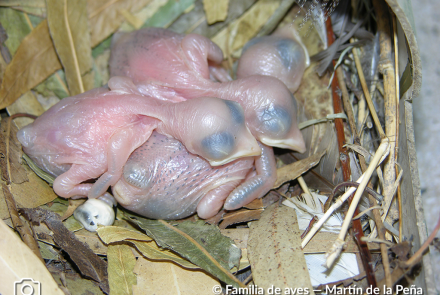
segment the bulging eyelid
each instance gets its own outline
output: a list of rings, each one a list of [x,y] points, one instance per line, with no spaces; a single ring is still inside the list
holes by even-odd
[[[218,160],[224,159],[226,157],[231,154],[234,149],[236,144],[234,136],[230,133],[225,131],[226,132],[219,132],[208,136],[203,139],[201,143],[202,148],[211,159]]]
[[[227,100],[225,100],[225,103],[228,107],[231,113],[231,115],[236,124],[244,124],[245,120],[244,113],[242,108],[239,103],[233,101]]]
[[[289,132],[292,125],[292,117],[290,113],[285,109],[279,106],[272,106],[267,108],[263,111],[261,115],[260,120],[264,129],[272,134],[277,137],[282,137]]]

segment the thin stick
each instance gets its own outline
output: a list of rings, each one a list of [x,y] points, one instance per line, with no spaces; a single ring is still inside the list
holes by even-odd
[[[371,254],[366,243],[361,241],[363,234],[362,226],[359,220],[353,220],[353,236],[358,245],[362,263],[367,275],[367,282],[374,287],[377,285],[371,262],[372,261]],[[345,135],[343,123],[341,119],[334,119],[337,136],[338,149],[340,154],[339,158],[341,165],[343,178],[345,182],[351,180],[351,172],[348,153],[347,149],[343,147],[345,143]],[[341,99],[336,90],[339,85],[339,80],[335,76],[332,82],[332,92],[334,113],[342,113],[343,111]],[[334,41],[334,36],[330,17],[326,19],[326,23],[328,44],[331,45]],[[350,195],[349,199],[349,203],[351,203],[352,198]],[[333,61],[333,65],[335,65],[335,61]],[[355,210],[357,214],[357,209],[355,209]]]
[[[385,244],[380,244],[380,248],[381,252],[385,275],[385,279],[387,287],[392,287],[391,271],[390,266],[388,255],[388,250]],[[380,212],[377,208],[372,211],[374,219],[374,222],[376,226],[373,232],[376,231],[380,240],[385,240],[385,236],[386,230],[382,221]],[[367,167],[365,159],[362,155],[359,155],[359,160],[362,171],[366,171]],[[370,205],[376,203],[374,198],[371,196],[369,196]],[[368,185],[372,188],[371,184]]]
[[[353,110],[349,100],[349,96],[345,81],[343,70],[340,66],[336,70],[337,77],[338,79],[339,85],[342,95],[342,99],[344,107],[344,109],[347,115],[350,128],[352,132],[355,137],[355,142],[358,136]]]
[[[351,187],[341,196],[336,200],[319,220],[318,222],[315,222],[312,228],[304,238],[302,241],[301,246],[303,248],[305,247],[314,235],[319,229],[327,220],[349,197],[352,194],[356,191],[356,188],[352,187]],[[355,182],[360,183],[364,178],[364,174]]]
[[[363,89],[365,98],[374,122],[376,127],[379,134],[382,138],[385,137],[385,133],[381,125],[376,111],[371,98],[365,78],[360,60],[357,51],[358,49],[354,47],[353,50],[353,54],[360,81]],[[355,40],[351,40],[352,43]]]
[[[371,243],[385,244],[383,245],[391,247],[395,245],[395,244],[386,240],[374,238],[362,237],[363,241]]]
[[[431,234],[428,238],[415,254],[409,259],[405,262],[401,263],[406,267],[411,267],[415,265],[421,258],[424,252],[429,246],[436,236],[440,228],[440,216],[439,214],[439,219],[437,224],[435,228]]]
[[[327,258],[326,263],[327,268],[330,268],[333,264],[337,257],[338,258],[342,249],[339,245],[344,244],[345,237],[359,201],[372,175],[380,161],[383,155],[387,153],[389,147],[389,143],[388,139],[384,139],[381,143],[376,152],[368,168],[364,174],[363,173],[364,177],[357,190],[353,198],[349,208],[347,212],[340,232],[336,241],[334,245],[330,251],[326,253]]]
[[[299,176],[297,179],[299,183],[299,184],[303,190],[306,194],[310,195],[310,197],[313,197],[312,194],[309,189],[305,181],[302,176]]]
[[[393,222],[393,218],[387,215],[389,209],[393,202],[394,196],[394,186],[396,178],[396,167],[395,167],[397,152],[396,153],[397,129],[398,125],[397,121],[398,115],[397,109],[395,69],[393,64],[392,51],[392,22],[388,6],[383,0],[374,0],[373,3],[377,16],[377,21],[380,45],[380,50],[379,71],[383,74],[384,86],[385,125],[386,136],[390,139],[390,155],[385,163],[384,170],[384,188],[383,192],[385,199],[384,211],[386,219],[391,225]],[[388,238],[392,237],[387,233]],[[394,202],[393,206],[397,206]]]

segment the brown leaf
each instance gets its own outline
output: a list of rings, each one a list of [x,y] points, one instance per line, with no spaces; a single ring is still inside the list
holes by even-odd
[[[47,19],[50,32],[58,56],[63,66],[71,95],[77,95],[93,88],[93,80],[84,76],[90,71],[92,65],[92,61],[88,21],[87,14],[87,4],[86,0],[47,0]]]
[[[259,220],[251,223],[248,244],[248,256],[251,264],[254,283],[264,289],[274,286],[284,289],[287,288],[308,288],[311,294],[314,294],[304,254],[301,248],[301,241],[300,237],[301,233],[298,226],[296,214],[290,208],[274,204],[266,209]]]
[[[12,104],[6,108],[7,112],[11,116],[18,113],[24,113],[39,116],[45,111],[44,109],[35,96],[32,91],[28,91],[21,96]],[[20,129],[34,121],[33,119],[25,117],[21,117],[14,119],[14,122],[18,127]]]
[[[0,247],[0,269],[2,269],[2,274],[0,277],[0,294],[15,294],[14,286],[13,282],[22,280],[24,278],[33,278],[33,280],[40,282],[41,290],[41,294],[58,295],[64,295],[45,266],[17,236],[1,219],[0,222],[0,234],[1,238]]]
[[[91,26],[90,28],[91,32],[91,43],[93,48],[117,30],[125,19],[119,11],[125,10],[133,14],[152,1],[150,0],[114,0],[110,1],[106,0],[87,0],[87,6],[89,19]]]
[[[246,249],[247,247],[249,235],[249,229],[247,228],[233,228],[231,229],[222,229],[221,232],[224,235],[232,239],[236,245],[238,247],[242,249]]]
[[[54,192],[52,188],[43,180],[39,177],[27,166],[23,165],[28,175],[29,181],[24,183],[20,184],[11,183],[11,191],[17,203],[20,208],[34,208],[47,203],[57,198],[57,196]]]
[[[19,184],[24,182],[29,181],[26,170],[24,168],[20,163],[21,151],[21,145],[16,136],[18,130],[14,123],[10,121],[9,144],[9,168],[6,158],[7,153],[6,149],[6,145],[7,127],[9,119],[5,119],[1,121],[0,147],[0,154],[5,156],[4,157],[0,157],[0,166],[2,174],[2,180],[6,181],[10,178],[13,183]],[[10,170],[8,174],[8,169]]]
[[[87,200],[85,199],[69,199],[69,205],[65,212],[63,214],[61,218],[62,222],[63,221],[73,215],[74,211]]]
[[[40,260],[43,261],[36,239],[34,237],[31,227],[27,221],[21,219],[18,213],[18,209],[15,202],[14,198],[10,191],[10,187],[2,183],[2,189],[9,212],[14,229],[19,233],[21,238],[25,244],[29,247]]]
[[[242,207],[249,209],[262,209],[264,208],[262,198],[257,198],[259,199],[255,199],[250,203]]]
[[[25,214],[34,222],[44,222],[53,233],[53,238],[56,244],[66,252],[79,269],[83,275],[92,279],[100,283],[100,287],[105,293],[109,293],[109,288],[107,278],[107,264],[95,254],[92,251],[88,246],[78,240],[73,233],[68,230],[62,223],[58,214],[50,211],[37,208],[38,209],[24,209]]]
[[[255,220],[259,219],[263,209],[250,210],[246,209],[242,209],[226,214],[223,218],[223,220],[219,226],[220,229],[225,229],[227,226],[238,223],[252,221],[250,220]]]
[[[305,254],[320,253],[325,253],[334,242],[339,234],[327,232],[318,232],[313,238],[306,246],[303,250]],[[222,229],[221,232],[224,235],[232,239],[237,246],[242,249],[242,251],[248,247],[249,232],[249,228],[234,228],[232,229]],[[359,248],[351,236],[347,235],[346,239],[346,243],[344,247],[344,252],[353,253],[359,252]],[[379,245],[375,243],[369,243],[368,246],[371,251],[379,250]]]
[[[272,191],[270,191],[267,195],[262,198],[256,199],[250,203],[242,207],[249,209],[263,209],[278,201],[280,196],[276,193]]]
[[[0,90],[0,110],[10,105],[19,97],[46,79],[51,74],[57,70],[61,69],[61,65],[56,54],[49,32],[46,20],[43,20],[29,35],[24,38],[12,60],[8,65],[5,71],[4,78]]]
[[[184,295],[189,294],[194,295],[201,294],[199,295],[211,294],[214,286],[220,283],[202,271],[185,269],[171,262],[153,262],[144,258],[139,258],[136,264],[135,271],[137,275],[137,285],[133,287],[133,294],[179,294]]]
[[[277,188],[287,181],[293,180],[302,175],[302,174],[318,164],[320,160],[325,153],[325,150],[319,154],[315,154],[309,157],[287,165],[277,169],[277,180],[273,188]]]

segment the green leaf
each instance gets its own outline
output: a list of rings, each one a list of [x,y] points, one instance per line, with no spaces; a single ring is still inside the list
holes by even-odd
[[[41,94],[45,97],[48,97],[54,95],[61,99],[69,96],[69,92],[66,85],[65,77],[64,72],[63,70],[59,70],[54,74],[50,76],[43,82],[34,88],[37,92]]]
[[[136,276],[133,271],[136,263],[136,259],[132,251],[130,246],[122,244],[117,244],[113,245],[109,245],[107,253],[108,265],[107,269],[108,271],[108,276],[111,294],[115,294],[128,295],[132,294],[132,286],[136,284]]]
[[[0,2],[0,6],[5,6],[31,14],[37,15],[41,18],[45,18],[46,10],[46,5],[45,0],[3,0],[1,1]]]
[[[240,256],[240,249],[236,247],[232,240],[222,235],[216,226],[205,224],[204,221],[192,222],[183,222],[175,227],[162,220],[151,220],[138,217],[133,215],[129,215],[136,224],[146,231],[149,236],[155,239],[156,243],[161,247],[173,250],[226,283],[238,287],[245,286],[230,273],[229,269],[238,264]]]
[[[160,249],[154,241],[150,242],[141,241],[133,240],[126,240],[133,244],[139,251],[142,255],[149,259],[156,260],[165,260],[174,262],[186,268],[191,269],[200,269],[200,268],[174,252],[166,249]]]
[[[0,21],[3,26],[8,34],[8,38],[5,43],[10,53],[12,57],[17,50],[21,42],[32,30],[32,29],[27,21],[24,13],[15,10],[10,8],[0,8]]]
[[[139,251],[144,256],[149,259],[158,260],[167,260],[172,261],[184,267],[192,269],[197,269],[199,268],[187,260],[169,250],[159,248],[153,240],[153,239],[146,235],[137,231],[128,229],[123,227],[115,226],[106,226],[104,227],[99,227],[97,230],[98,235],[104,243],[109,244],[117,242],[126,241],[132,243]]]
[[[111,46],[112,36],[114,35],[110,35],[110,36],[97,45],[92,51],[92,57],[95,58],[96,58],[104,52],[105,50],[110,48]]]
[[[163,6],[150,18],[145,22],[142,28],[149,27],[161,27],[165,28],[169,26],[187,9],[194,4],[195,0],[170,0]]]

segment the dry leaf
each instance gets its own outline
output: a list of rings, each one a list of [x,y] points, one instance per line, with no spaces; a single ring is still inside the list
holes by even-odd
[[[69,205],[63,214],[64,215],[59,214],[61,215],[61,220],[63,221],[72,216],[75,210],[87,200],[85,199],[69,199]]]
[[[203,0],[203,4],[206,16],[207,21],[209,25],[219,21],[223,21],[226,19],[228,11],[229,0]]]
[[[153,262],[143,258],[139,258],[136,264],[135,271],[137,275],[137,286],[133,286],[133,294],[176,294],[183,295],[187,294],[194,295],[201,295],[212,294],[213,286],[220,286],[219,282],[213,279],[213,278],[202,271],[192,270],[188,270],[180,267],[173,263],[167,262]]]
[[[51,211],[38,208],[36,209],[23,209],[23,211],[28,218],[30,220],[37,223],[44,222],[53,233],[53,238],[56,244],[66,252],[84,276],[88,277],[100,283],[100,288],[106,293],[108,293],[109,287],[107,277],[107,263],[94,254],[87,245],[76,239],[75,235],[66,228],[61,221],[59,215]]]
[[[329,247],[333,244],[336,239],[338,234],[334,233],[326,232],[318,232],[313,238],[306,246],[303,250],[304,254],[320,253],[324,253],[328,251]],[[237,246],[242,249],[246,249],[248,245],[249,233],[249,228],[237,228],[235,229],[225,229],[221,230],[222,234],[232,239]],[[344,252],[354,253],[359,252],[359,248],[351,236],[347,235],[345,247]],[[368,243],[368,248],[372,251],[378,250],[379,248],[378,244],[374,243]]]
[[[13,9],[2,8],[0,11],[0,21],[5,30],[7,35],[7,39],[4,43],[8,49],[11,56],[13,56],[22,41],[32,30],[32,28],[26,19],[26,16],[22,13]],[[0,5],[3,5],[2,1]]]
[[[49,32],[46,19],[44,20],[28,35],[24,38],[12,60],[8,65],[6,69],[0,91],[0,110],[10,105],[19,97],[46,79],[51,74],[57,70],[61,69],[61,65],[56,54]]]
[[[171,249],[220,279],[226,283],[238,287],[244,285],[234,277],[229,271],[233,266],[239,265],[240,249],[235,246],[230,239],[222,235],[217,227],[205,224],[203,221],[178,223],[178,225],[174,226],[162,220],[152,220],[130,215],[131,220],[147,232],[150,237],[153,237],[158,245],[165,248]]]
[[[296,214],[290,208],[274,204],[266,209],[259,220],[250,224],[250,228],[248,244],[248,256],[251,264],[254,283],[260,287],[267,290],[270,286],[280,287],[283,291],[286,288],[309,288],[310,294],[314,294],[304,254],[301,248],[301,233],[299,229]]]
[[[110,291],[113,294],[129,295],[132,294],[132,289],[133,285],[136,285],[136,276],[133,272],[136,263],[136,259],[132,252],[131,247],[127,245],[120,244],[109,245],[107,254],[108,266],[108,275],[109,279]]]
[[[131,243],[136,246],[140,253],[147,258],[154,260],[162,260],[171,261],[176,263],[186,268],[191,269],[200,269],[200,267],[191,263],[187,260],[178,255],[172,251],[165,249],[159,248],[155,242],[147,242],[132,240],[127,241]]]
[[[249,210],[245,209],[241,209],[236,211],[235,211],[225,215],[223,218],[223,220],[219,226],[220,229],[225,229],[227,226],[238,223],[252,221],[250,220],[255,220],[259,219],[263,209]]]
[[[211,40],[218,45],[225,53],[234,51],[244,46],[249,40],[253,38],[272,15],[280,5],[281,1],[277,0],[260,0],[255,4],[235,21],[230,24],[229,26],[218,33]]]
[[[141,254],[150,259],[163,260],[169,260],[177,263],[185,267],[190,268],[200,268],[187,260],[169,250],[159,248],[155,242],[148,236],[144,234],[137,231],[128,229],[123,227],[115,226],[106,226],[104,227],[99,227],[97,231],[100,238],[107,244],[123,241],[126,241],[132,243],[138,249]]]
[[[315,154],[309,157],[287,165],[277,169],[277,180],[273,188],[277,188],[284,183],[295,179],[300,176],[307,171],[318,164],[320,160],[325,153],[325,150],[319,154]]]
[[[257,198],[259,199],[254,199],[253,201],[248,204],[242,207],[249,209],[262,209],[264,208],[262,198]]]
[[[84,92],[93,88],[93,79],[88,79],[84,76],[92,69],[92,61],[87,11],[87,4],[86,0],[47,0],[47,19],[50,32],[56,51],[64,69],[66,78],[70,93],[73,96]]]
[[[130,230],[122,227],[114,226],[100,226],[97,230],[99,237],[107,244],[118,242],[128,239],[132,240],[147,241],[152,241],[153,239],[146,235],[138,231]]]
[[[28,91],[16,100],[14,103],[7,107],[7,111],[9,115],[13,115],[19,113],[25,113],[37,116],[39,116],[45,111],[32,92]],[[14,122],[18,127],[20,129],[29,124],[33,122],[34,120],[30,118],[23,117],[14,119]]]
[[[163,6],[169,1],[167,0],[152,0],[149,4],[140,10],[135,12],[133,15],[141,23],[140,27],[144,24],[146,20],[150,18]],[[120,31],[131,31],[135,28],[137,28],[137,22],[135,27],[132,23],[131,25],[127,20],[120,26]]]
[[[55,248],[51,245],[38,241],[38,245],[41,253],[41,255],[44,259],[53,260],[57,260],[57,261],[61,260],[61,258],[59,254],[59,251],[55,250]]]
[[[69,293],[66,292],[66,295],[70,294],[75,295],[73,294],[90,295],[102,295],[106,294],[102,292],[97,283],[91,280],[82,277],[78,273],[70,272],[60,272],[56,265],[57,264],[48,264],[47,266],[52,275],[59,285],[67,286]],[[66,289],[62,290],[65,291]]]
[[[90,25],[91,41],[92,48],[115,32],[123,22],[125,20],[120,11],[125,10],[131,13],[135,13],[152,1],[150,0],[111,0],[113,1],[105,0],[87,0],[87,7]]]
[[[193,7],[195,0],[169,0],[166,4],[160,7],[156,13],[143,24],[142,28],[149,27],[159,27],[166,28],[170,26],[178,17],[188,9],[192,9],[190,8]]]
[[[39,177],[27,166],[23,164],[23,166],[27,173],[30,182],[26,182],[19,184],[11,183],[11,192],[14,196],[18,207],[23,208],[34,208],[40,206],[49,202],[57,198],[57,196],[54,192],[52,188],[43,180]]]
[[[24,168],[20,163],[21,151],[21,145],[16,136],[17,128],[12,122],[10,122],[9,141],[9,151],[6,150],[7,148],[6,144],[7,128],[9,120],[7,119],[1,121],[0,148],[0,154],[5,156],[0,158],[0,164],[2,176],[2,180],[5,181],[9,180],[14,183],[19,184],[28,181],[27,172]],[[9,156],[9,168],[6,158],[7,153]]]
[[[43,18],[45,17],[46,7],[46,5],[45,0],[4,0],[0,1],[0,6],[4,6],[13,8],[17,10],[20,10],[27,13],[39,16]]]
[[[18,237],[1,219],[0,222],[0,234],[2,238],[0,240],[0,267],[2,270],[0,278],[0,294],[15,294],[14,283],[23,279],[30,278],[39,283],[41,290],[38,294],[50,294],[64,295],[45,266]],[[26,281],[34,286],[39,286],[28,281]]]
[[[248,248],[247,247],[248,240],[249,234],[249,229],[247,228],[235,228],[231,229],[222,229],[221,232],[224,235],[232,239],[237,246],[238,247],[242,249]]]

